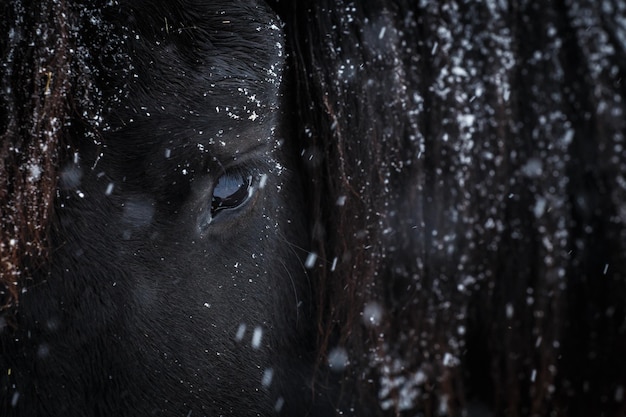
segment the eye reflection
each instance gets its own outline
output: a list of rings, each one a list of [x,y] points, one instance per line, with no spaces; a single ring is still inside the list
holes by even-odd
[[[251,194],[252,176],[246,176],[240,173],[229,174],[228,173],[221,176],[218,181],[213,190],[211,205],[211,215],[213,217],[223,210],[234,209],[244,204],[248,199]]]

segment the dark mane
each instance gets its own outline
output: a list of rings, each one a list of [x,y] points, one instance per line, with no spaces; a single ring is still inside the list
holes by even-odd
[[[321,349],[328,355],[337,346],[349,353],[349,367],[342,375],[344,398],[363,415],[381,406],[400,414],[417,408],[430,416],[442,412],[456,415],[478,400],[507,415],[581,415],[606,409],[610,416],[624,412],[625,361],[618,359],[626,347],[623,297],[626,292],[624,153],[626,66],[622,27],[612,18],[625,7],[614,3],[609,11],[591,3],[574,6],[470,4],[406,1],[361,3],[317,1],[294,5],[297,22],[288,22],[298,83],[300,133],[310,169],[312,198],[317,210],[313,223],[315,251],[320,255],[314,273],[319,286]]]
[[[19,295],[34,270],[43,266],[48,255],[48,226],[52,213],[52,202],[59,177],[59,169],[74,152],[76,137],[98,142],[103,128],[103,116],[106,107],[116,100],[115,96],[102,98],[102,89],[117,84],[119,90],[123,90],[124,80],[115,79],[115,75],[127,73],[128,59],[119,52],[120,36],[112,31],[104,16],[111,12],[112,6],[97,8],[90,3],[46,2],[42,4],[16,2],[9,2],[2,6],[1,30],[9,35],[2,38],[1,50],[4,60],[1,80],[3,113],[0,127],[2,138],[0,153],[0,173],[3,185],[0,191],[0,213],[2,218],[0,280],[0,302],[5,309],[18,303]]]
[[[0,247],[0,301],[3,309],[17,304],[22,281],[28,279],[29,272],[45,258],[47,228],[56,181],[56,169],[63,144],[64,124],[68,119],[68,99],[73,81],[70,77],[70,36],[64,8],[57,2],[49,2],[44,6],[7,2],[2,7],[1,31],[10,35],[2,37],[1,54],[6,59],[3,63],[1,84],[3,116],[1,122],[0,177],[3,181],[0,190],[0,215],[2,219]],[[31,27],[23,23],[30,20],[34,23]]]

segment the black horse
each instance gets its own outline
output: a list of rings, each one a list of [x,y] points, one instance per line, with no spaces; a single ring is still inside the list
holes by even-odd
[[[1,106],[0,271],[0,416],[144,416],[396,415],[619,416],[626,413],[626,157],[624,152],[626,128],[626,3],[620,1],[494,2],[381,0],[369,2],[329,1],[89,1],[14,1],[0,5]]]
[[[6,259],[20,281],[17,316],[5,319],[2,337],[2,415],[270,415],[275,409],[295,416],[309,397],[306,386],[313,348],[310,290],[301,263],[307,243],[302,188],[295,172],[294,144],[286,140],[280,101],[285,49],[279,18],[263,5],[252,2],[196,2],[180,3],[150,1],[97,7],[93,4],[5,4],[3,53],[7,60],[3,88],[11,89],[8,102],[14,109],[5,120],[5,156],[17,170],[10,181],[2,216],[14,219],[21,211],[37,210],[48,225],[45,264],[39,262],[38,253],[18,260]],[[32,233],[13,239],[10,221],[3,232],[14,241],[3,241],[3,257],[15,245],[32,245],[16,249],[21,253],[42,250],[43,240],[34,243]],[[39,191],[56,175],[57,185],[36,208],[18,199],[18,192]],[[26,104],[28,115],[19,113]]]

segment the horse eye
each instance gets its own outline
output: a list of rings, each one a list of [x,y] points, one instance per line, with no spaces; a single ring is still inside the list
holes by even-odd
[[[214,217],[219,212],[223,210],[234,209],[244,204],[251,195],[252,176],[246,176],[240,173],[228,174],[228,173],[221,176],[218,181],[213,190],[211,205],[211,216]]]

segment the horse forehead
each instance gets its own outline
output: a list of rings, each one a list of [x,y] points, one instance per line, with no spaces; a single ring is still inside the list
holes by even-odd
[[[267,8],[245,2],[221,2],[217,1],[185,6],[181,9],[168,5],[163,15],[132,16],[136,22],[128,28],[129,34],[130,60],[134,68],[132,81],[146,93],[153,92],[157,94],[180,93],[211,105],[222,106],[225,111],[229,104],[220,102],[226,97],[249,106],[264,104],[264,100],[273,99],[280,84],[284,59],[284,38],[277,16]]]
[[[274,127],[279,106],[282,69],[285,58],[283,34],[280,23],[273,12],[252,2],[218,2],[181,7],[165,2],[154,2],[153,7],[163,8],[163,13],[137,14],[130,12],[132,23],[129,27],[129,61],[132,65],[128,94],[114,109],[112,121],[114,128],[138,130],[138,135],[129,135],[154,144],[162,152],[170,152],[181,146],[187,148],[192,144],[215,155],[218,160],[225,160],[260,147],[271,149]],[[127,142],[121,146],[126,148],[135,144]]]
[[[140,102],[140,106],[131,105],[125,107],[123,125],[111,130],[105,137],[108,152],[112,151],[128,155],[134,154],[144,159],[152,154],[183,165],[192,160],[210,160],[225,166],[231,161],[250,158],[265,159],[280,143],[275,131],[279,121],[277,107],[240,100],[236,97],[226,95],[223,97],[201,100],[179,97],[172,101],[158,101],[151,97],[144,97]]]

